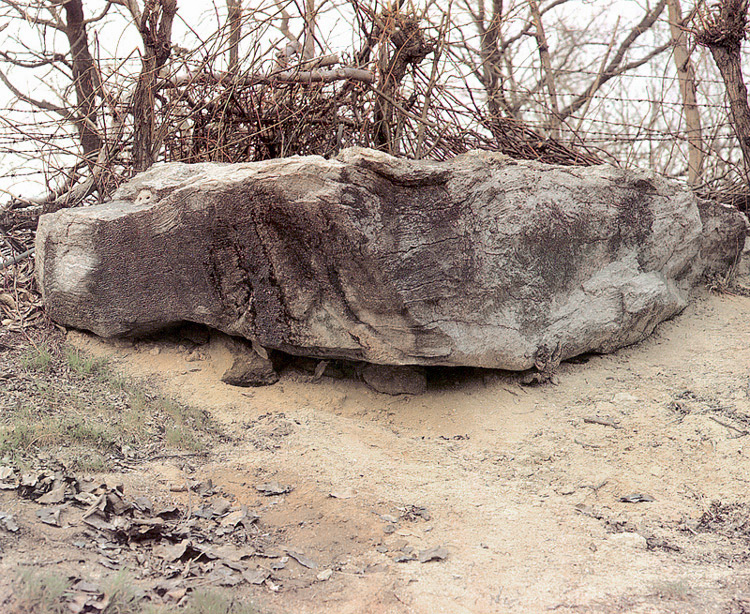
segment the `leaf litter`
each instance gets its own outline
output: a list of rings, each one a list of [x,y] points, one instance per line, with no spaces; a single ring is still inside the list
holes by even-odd
[[[147,593],[155,600],[178,605],[193,588],[207,584],[228,587],[246,583],[277,592],[292,580],[278,575],[291,559],[307,570],[318,570],[318,564],[305,554],[289,547],[279,552],[264,545],[258,526],[259,516],[243,505],[236,505],[228,498],[216,496],[217,490],[210,480],[190,483],[186,489],[201,496],[204,503],[187,507],[175,505],[159,508],[147,497],[127,498],[122,484],[79,478],[66,472],[49,469],[20,472],[13,467],[4,465],[0,469],[0,484],[3,490],[15,490],[17,496],[40,505],[35,514],[39,521],[54,527],[82,527],[73,543],[76,547],[98,553],[97,562],[105,568],[120,572],[127,564],[127,559],[133,556],[140,567],[147,568],[156,576]],[[67,607],[73,613],[104,611],[108,602],[98,586],[79,578],[68,598]],[[289,493],[293,487],[271,482],[255,487],[262,495],[271,496]],[[19,528],[14,515],[0,511],[0,529],[15,533]],[[331,570],[310,577],[310,582],[331,577]]]

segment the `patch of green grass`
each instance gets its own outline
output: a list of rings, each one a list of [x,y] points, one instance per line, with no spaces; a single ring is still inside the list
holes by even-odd
[[[99,421],[75,417],[61,419],[58,424],[59,438],[69,443],[83,445],[106,451],[117,446],[122,438],[116,423],[105,424]]]
[[[101,451],[108,451],[120,444],[120,434],[116,423],[108,423],[102,420],[82,415],[74,405],[70,405],[71,413],[46,412],[39,408],[24,404],[9,414],[5,424],[0,424],[0,454],[8,454],[12,457],[21,456],[34,447],[45,447],[58,445],[79,446]]]
[[[659,582],[654,585],[654,589],[659,597],[672,601],[684,601],[688,599],[690,591],[690,585],[688,581],[684,579],[668,581],[668,580]]]
[[[69,468],[90,471],[103,470],[112,457],[120,454],[124,445],[134,451],[133,459],[146,457],[164,448],[199,452],[206,449],[206,441],[217,434],[206,412],[179,403],[163,395],[153,394],[140,382],[135,382],[115,373],[105,361],[96,361],[76,350],[39,352],[35,349],[18,359],[31,376],[23,393],[7,389],[0,379],[0,457],[4,454],[14,459],[16,464],[34,456],[39,449],[56,447]],[[9,401],[2,403],[3,395]]]
[[[11,411],[0,428],[0,455],[7,455],[16,462],[22,457],[25,452],[38,442],[43,435],[45,429],[38,429],[39,416],[28,407],[19,403],[15,411]]]
[[[136,614],[142,612],[140,604],[143,598],[143,592],[136,587],[133,581],[131,574],[126,570],[122,570],[109,577],[104,586],[105,595],[109,598],[109,602],[102,614]]]
[[[257,614],[257,610],[251,605],[243,602],[224,591],[212,589],[200,589],[189,595],[186,606],[182,609],[149,603],[144,599],[144,593],[138,587],[130,571],[125,568],[102,581],[102,591],[107,599],[101,614]],[[51,572],[39,572],[28,568],[17,575],[15,589],[15,601],[12,611],[19,614],[65,614],[70,612],[69,603],[74,591],[72,581],[59,573]]]
[[[171,399],[161,397],[157,404],[160,412],[169,418],[169,422],[165,426],[165,442],[171,447],[194,451],[200,451],[204,447],[195,434],[210,427],[210,421],[207,413],[198,409],[178,403]]]
[[[214,590],[203,589],[195,592],[192,596],[186,607],[182,610],[182,614],[256,614],[256,609],[250,605],[239,601],[224,593]]]
[[[107,364],[106,359],[96,358],[92,356],[86,356],[77,349],[70,347],[66,347],[64,351],[65,359],[68,365],[73,372],[85,375],[102,372],[106,368]]]
[[[63,577],[59,573],[49,572],[41,573],[31,569],[27,569],[18,574],[16,585],[16,593],[17,599],[16,610],[25,614],[61,614],[69,612],[64,596],[71,589],[71,582],[67,577]]]
[[[107,464],[107,460],[101,452],[90,450],[81,450],[77,455],[73,464],[76,470],[86,473],[102,473],[106,472],[108,468]]]
[[[53,358],[51,351],[45,344],[40,345],[29,348],[27,352],[22,356],[21,361],[22,368],[27,371],[45,372],[50,370],[52,366]]]
[[[175,426],[168,426],[165,428],[164,439],[166,444],[170,447],[197,452],[203,450],[204,446],[201,442],[197,440],[194,434],[188,429],[180,425]]]

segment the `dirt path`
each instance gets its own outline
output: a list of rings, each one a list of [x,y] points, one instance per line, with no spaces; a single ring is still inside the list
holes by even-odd
[[[212,361],[189,362],[177,346],[115,347],[76,332],[68,336],[76,346],[110,359],[127,373],[152,380],[187,403],[203,407],[240,437],[241,442],[219,446],[207,464],[192,469],[253,506],[281,542],[334,572],[327,581],[311,580],[295,562],[287,568],[280,592],[257,588],[258,601],[277,612],[459,613],[464,612],[750,612],[750,503],[748,499],[750,423],[750,299],[728,294],[702,299],[643,343],[610,356],[593,356],[586,363],[561,365],[558,385],[528,388],[503,375],[450,373],[419,397],[387,397],[351,380],[320,379],[288,370],[272,388],[242,389],[223,385]],[[259,500],[254,484],[272,480],[295,487],[288,495]],[[438,546],[448,551],[445,560],[395,562]],[[162,479],[177,480],[181,470],[168,463],[152,467]],[[619,499],[638,494],[654,501],[624,502]]]

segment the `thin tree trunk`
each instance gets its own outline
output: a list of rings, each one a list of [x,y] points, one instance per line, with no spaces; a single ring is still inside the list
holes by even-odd
[[[133,98],[134,140],[133,145],[134,171],[143,171],[150,167],[155,161],[158,152],[154,151],[154,139],[156,131],[155,96],[158,80],[159,71],[170,56],[172,23],[177,10],[176,0],[146,0],[139,26],[144,45],[142,60],[142,68]]]
[[[750,178],[750,107],[748,107],[748,95],[741,68],[741,55],[739,46],[735,49],[729,49],[724,46],[709,47],[714,60],[722,76],[730,103],[730,107],[734,129],[742,151],[746,178]]]
[[[227,19],[229,30],[229,63],[228,72],[233,75],[236,75],[239,64],[239,44],[242,36],[241,32],[242,26],[242,13],[241,0],[227,0],[227,4],[228,14]]]
[[[550,135],[556,138],[559,136],[560,114],[555,80],[550,55],[548,42],[544,30],[539,5],[537,0],[529,0],[530,8],[536,31],[537,44],[550,102],[549,109],[549,118],[548,123],[550,127]]]
[[[482,11],[476,16],[476,25],[480,32],[480,54],[482,62],[482,68],[481,72],[483,85],[487,94],[487,106],[491,116],[496,119],[506,115],[508,106],[505,100],[502,84],[501,67],[503,55],[499,48],[500,30],[503,18],[503,0],[492,0],[492,14],[487,28],[484,27],[484,18],[483,1],[481,5]]]
[[[302,60],[310,60],[315,57],[315,35],[317,20],[317,9],[315,5],[315,0],[306,0],[305,13],[304,17],[305,23],[305,29],[304,44],[302,52]]]
[[[91,163],[95,159],[102,144],[101,138],[97,128],[98,110],[97,98],[100,94],[101,84],[98,71],[89,49],[86,27],[83,10],[82,0],[70,0],[63,5],[66,13],[66,20],[64,31],[69,42],[72,57],[73,81],[76,93],[76,113],[78,117],[76,125],[85,158]]]
[[[682,99],[688,143],[688,184],[697,186],[702,176],[702,170],[704,159],[701,119],[696,96],[696,76],[687,43],[687,31],[682,27],[683,19],[679,0],[667,0],[670,27],[674,49],[673,56],[677,72]]]
[[[599,72],[593,81],[582,94],[576,97],[559,112],[560,121],[564,121],[588,103],[600,88],[610,80],[629,71],[640,67],[670,47],[670,42],[652,49],[639,58],[625,63],[624,61],[629,51],[640,36],[653,27],[666,6],[667,0],[660,0],[653,9],[647,12],[638,24],[636,24],[615,51],[611,59],[604,70]]]
[[[727,96],[729,100],[733,127],[737,136],[743,157],[745,181],[750,184],[750,108],[748,104],[748,95],[741,68],[741,45],[746,36],[748,8],[748,0],[724,0],[712,7],[708,13],[700,14],[702,29],[696,32],[696,38],[699,43],[708,47],[724,81]]]
[[[398,89],[410,66],[418,65],[429,53],[434,52],[434,47],[425,40],[423,31],[413,18],[402,16],[396,12],[384,15],[379,51],[378,68],[379,75],[378,92],[373,111],[373,139],[375,147],[394,155],[399,155],[398,125],[394,120],[394,107],[392,103],[398,96]]]

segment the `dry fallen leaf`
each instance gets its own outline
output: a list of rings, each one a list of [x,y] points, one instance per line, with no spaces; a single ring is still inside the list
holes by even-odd
[[[159,545],[153,548],[154,554],[159,557],[171,562],[178,560],[184,555],[190,542],[190,541],[186,539],[179,543],[172,545]]]
[[[332,576],[333,572],[331,569],[326,569],[322,571],[317,575],[317,579],[320,581],[326,581]]]
[[[258,585],[263,584],[265,580],[269,578],[270,572],[264,569],[260,568],[255,570],[245,570],[242,575],[245,580],[249,583],[254,585]]]
[[[17,524],[13,515],[8,513],[0,512],[0,527],[10,532],[18,532],[19,528]]]
[[[317,568],[317,564],[309,558],[304,555],[305,554],[295,552],[287,549],[287,554],[301,565],[307,568],[312,569]]]
[[[284,494],[289,492],[292,490],[291,486],[283,486],[277,482],[271,482],[267,483],[256,485],[256,490],[260,492],[266,496],[271,496]]]
[[[446,559],[448,555],[448,551],[444,548],[440,546],[438,546],[419,552],[419,559],[420,563],[424,563],[432,561],[437,561]]]
[[[36,514],[39,519],[44,523],[52,526],[61,527],[61,517],[62,507],[57,507],[55,508],[49,508],[37,510]]]
[[[8,293],[0,293],[0,303],[7,305],[11,309],[15,311],[18,306],[13,296]]]
[[[67,487],[65,480],[56,480],[52,489],[37,499],[36,498],[37,503],[46,505],[51,504],[58,504],[63,502],[65,498],[65,494]]]
[[[187,592],[187,588],[176,588],[166,592],[164,597],[167,602],[172,602],[177,603],[185,596]]]
[[[335,491],[331,491],[329,494],[330,497],[340,499],[350,499],[356,495],[356,491],[351,488],[346,488],[346,489]]]

